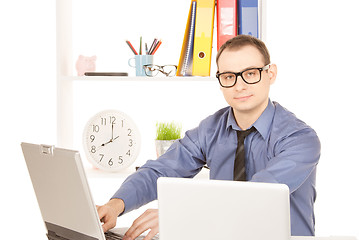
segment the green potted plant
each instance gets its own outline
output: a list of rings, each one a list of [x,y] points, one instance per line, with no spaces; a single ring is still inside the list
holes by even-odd
[[[180,124],[173,122],[157,122],[156,125],[156,138],[155,140],[157,157],[161,156],[161,155],[167,151],[169,147],[173,144],[173,142],[181,137],[182,126]]]

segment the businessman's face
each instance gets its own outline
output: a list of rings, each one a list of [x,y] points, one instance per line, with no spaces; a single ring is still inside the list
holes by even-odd
[[[226,101],[233,109],[237,122],[239,117],[253,118],[254,122],[259,117],[266,107],[268,103],[270,85],[275,82],[276,74],[276,67],[273,63],[269,69],[261,72],[261,79],[258,83],[250,84],[245,83],[239,75],[236,83],[233,87],[227,88],[221,87],[222,92]],[[218,60],[218,73],[229,72],[241,72],[251,68],[261,68],[265,66],[263,58],[260,52],[255,47],[248,45],[235,50],[224,50]]]

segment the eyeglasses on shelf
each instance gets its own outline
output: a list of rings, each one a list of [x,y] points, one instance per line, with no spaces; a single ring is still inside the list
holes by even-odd
[[[176,75],[177,70],[177,66],[175,65],[165,65],[161,66],[152,64],[147,64],[149,65],[143,65],[143,66],[146,76],[152,77],[157,76],[158,73],[160,73],[166,76],[167,77],[171,77]]]

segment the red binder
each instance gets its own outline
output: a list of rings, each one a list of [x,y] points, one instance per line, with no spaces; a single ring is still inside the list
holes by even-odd
[[[229,39],[237,35],[237,0],[217,0],[217,52],[221,46]]]

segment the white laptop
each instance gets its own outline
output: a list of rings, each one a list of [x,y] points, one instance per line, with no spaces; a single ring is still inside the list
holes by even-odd
[[[283,184],[243,182],[214,180],[200,180],[177,178],[158,178],[158,187],[159,224],[160,240],[196,240],[200,239],[213,240],[223,239],[228,240],[289,240],[291,235],[290,226],[289,188]]]
[[[106,236],[103,232],[96,208],[92,198],[83,167],[79,152],[67,149],[55,148],[54,146],[23,143],[21,145],[30,176],[45,225],[47,229],[47,238],[57,240],[89,240],[122,239],[123,234],[126,232],[126,228],[120,228],[112,230],[115,234],[107,233]],[[137,239],[144,239],[142,236]]]

